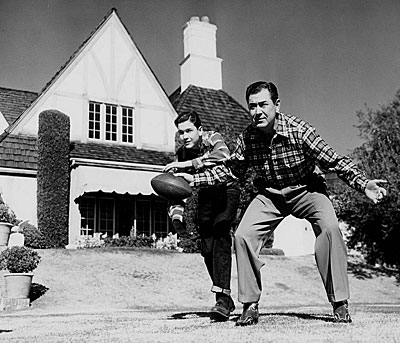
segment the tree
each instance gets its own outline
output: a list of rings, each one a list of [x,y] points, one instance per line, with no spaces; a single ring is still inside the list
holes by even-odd
[[[351,156],[369,178],[379,178],[387,180],[388,194],[381,203],[375,205],[362,194],[347,188],[338,187],[335,191],[334,203],[339,218],[344,221],[352,227],[352,232],[348,243],[350,248],[357,248],[363,252],[368,262],[400,267],[400,250],[398,246],[400,239],[400,200],[399,196],[400,186],[399,176],[400,158],[400,89],[388,105],[382,105],[376,110],[367,108],[363,111],[358,111],[357,116],[359,120],[358,128],[360,132],[360,136],[365,142],[359,147],[354,150]]]

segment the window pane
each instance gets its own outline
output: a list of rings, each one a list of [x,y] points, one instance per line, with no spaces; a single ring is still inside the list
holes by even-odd
[[[117,107],[113,105],[106,105],[106,116],[105,120],[106,124],[105,131],[105,138],[106,140],[115,141],[117,140]]]
[[[89,122],[88,129],[88,137],[91,138],[99,139],[100,137],[100,104],[89,102],[89,114],[88,118]]]
[[[166,237],[168,233],[168,224],[167,203],[159,201],[155,201],[154,204],[153,209],[154,221],[154,229],[153,231],[157,237]]]
[[[122,141],[124,142],[133,143],[134,139],[133,138],[133,108],[123,107],[122,108]]]
[[[136,203],[136,234],[139,235],[145,234],[143,235],[150,236],[151,234],[150,210],[151,208],[150,203],[150,201],[138,200]]]
[[[99,230],[102,234],[107,233],[108,237],[112,237],[114,233],[114,200],[112,199],[104,198],[100,198],[99,201]]]
[[[95,198],[91,197],[83,197],[80,202],[79,207],[79,208],[81,215],[81,230],[80,234],[86,236],[90,235],[91,237],[95,231]]]

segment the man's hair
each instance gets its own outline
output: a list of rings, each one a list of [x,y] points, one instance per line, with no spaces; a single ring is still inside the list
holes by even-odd
[[[275,105],[279,97],[277,87],[271,82],[262,81],[258,81],[249,85],[246,90],[246,101],[248,105],[250,95],[256,94],[260,92],[263,89],[267,89],[270,93],[271,99]]]
[[[196,128],[198,128],[203,125],[202,124],[199,115],[196,111],[185,111],[181,113],[180,113],[176,119],[174,121],[175,126],[178,127],[178,123],[179,124],[188,120],[189,120],[193,123]]]

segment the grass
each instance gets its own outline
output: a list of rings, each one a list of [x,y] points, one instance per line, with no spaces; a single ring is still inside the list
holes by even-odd
[[[200,254],[182,254],[165,251],[121,249],[92,249],[74,251],[64,250],[39,250],[42,261],[35,273],[32,303],[28,310],[0,313],[0,341],[11,342],[199,342],[400,342],[400,299],[399,284],[393,274],[353,261],[349,264],[349,273],[352,295],[350,307],[354,322],[350,325],[333,323],[330,308],[312,256],[293,257],[275,256],[262,256],[267,265],[263,268],[263,294],[260,304],[260,320],[257,326],[240,328],[234,325],[241,311],[240,304],[228,322],[214,323],[209,320],[208,310],[215,300],[209,290],[211,285]],[[233,298],[237,299],[237,277],[234,263],[232,275]]]

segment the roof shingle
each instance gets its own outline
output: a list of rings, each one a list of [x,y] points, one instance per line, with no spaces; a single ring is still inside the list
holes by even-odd
[[[39,95],[34,92],[18,90],[0,87],[0,110],[4,116],[7,121],[9,125],[13,123],[37,97]]]
[[[231,134],[237,137],[250,123],[247,110],[223,90],[217,90],[190,85],[181,95],[179,88],[173,93],[169,97],[178,114],[184,111],[194,110],[200,115],[203,126],[207,130],[218,130],[222,125],[226,125],[230,127],[232,131]]]
[[[152,150],[139,149],[135,147],[125,146],[110,144],[84,143],[76,142],[71,142],[71,147],[70,158],[81,158],[111,161],[133,163],[147,164],[160,165],[164,165],[172,161],[174,157],[174,154],[170,152],[163,152]]]
[[[97,160],[132,163],[158,165],[163,166],[173,160],[174,154],[169,152],[164,152],[141,149],[134,147],[109,144],[71,142],[70,147],[70,158],[81,158]],[[13,135],[9,135],[0,143],[0,167],[37,170],[37,158],[38,154],[37,147],[37,138],[31,136]]]
[[[0,143],[0,167],[12,168],[21,169],[36,170],[37,162],[37,139],[34,137],[18,135],[9,135]]]

